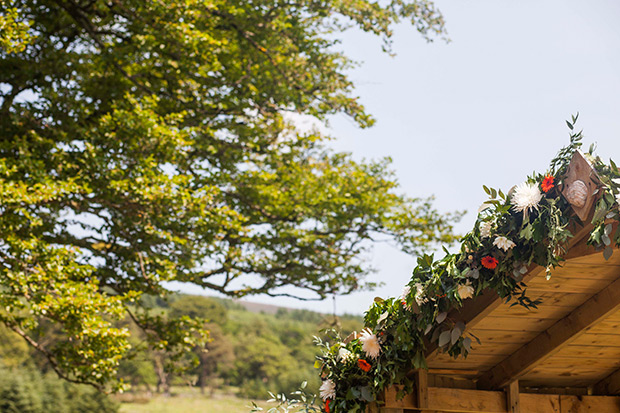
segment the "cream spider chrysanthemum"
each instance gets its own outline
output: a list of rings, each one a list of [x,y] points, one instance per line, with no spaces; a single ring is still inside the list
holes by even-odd
[[[380,355],[381,347],[375,334],[374,335],[370,329],[363,329],[360,335],[360,340],[362,344],[362,350],[366,353],[368,357],[376,358]]]
[[[513,205],[513,209],[518,212],[523,212],[525,217],[531,210],[535,209],[538,210],[538,204],[542,198],[542,194],[537,185],[524,182],[515,188],[511,198],[511,202]]]
[[[336,388],[335,383],[331,380],[327,380],[323,381],[323,382],[319,389],[320,391],[320,397],[324,400],[330,399],[334,399],[336,395]]]
[[[485,221],[479,224],[481,238],[486,238],[490,237],[493,224],[493,221]]]
[[[499,236],[497,237],[496,237],[493,243],[493,245],[498,247],[499,248],[504,250],[505,252],[517,245],[514,242],[503,236]]]

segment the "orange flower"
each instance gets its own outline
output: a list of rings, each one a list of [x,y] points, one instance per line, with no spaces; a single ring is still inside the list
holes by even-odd
[[[329,404],[331,400],[330,399],[326,399],[328,400],[325,400],[325,407],[324,409],[326,413],[330,413],[330,411]]]
[[[367,361],[363,359],[359,359],[358,361],[358,365],[362,371],[367,372],[373,367]]]
[[[481,259],[481,262],[482,266],[488,269],[494,269],[497,267],[498,261],[496,258],[490,256],[486,256]]]
[[[542,182],[541,185],[542,190],[546,193],[554,187],[554,177],[550,175],[547,175]]]

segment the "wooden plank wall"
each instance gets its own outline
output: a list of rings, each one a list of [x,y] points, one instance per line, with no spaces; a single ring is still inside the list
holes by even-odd
[[[408,412],[441,413],[620,413],[620,397],[610,396],[586,396],[519,393],[513,384],[512,391],[489,391],[430,387],[426,388],[426,407],[422,408],[419,407],[416,394],[409,394],[399,401],[396,396],[397,388],[393,387],[386,390],[384,399],[385,405],[379,408],[375,405],[368,409],[368,413],[404,413]]]

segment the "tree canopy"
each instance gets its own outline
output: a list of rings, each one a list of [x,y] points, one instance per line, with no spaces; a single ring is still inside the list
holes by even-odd
[[[426,38],[444,35],[443,17],[427,0],[374,2],[341,0],[163,0],[146,2],[131,0],[1,0],[0,13],[0,321],[44,354],[61,377],[102,386],[114,379],[119,361],[129,348],[126,328],[113,328],[113,320],[129,316],[144,328],[154,347],[170,351],[194,346],[206,338],[202,322],[185,316],[177,320],[149,314],[141,305],[141,294],[165,295],[164,281],[186,282],[236,297],[259,293],[319,298],[365,288],[364,276],[372,270],[364,259],[369,242],[379,237],[390,239],[406,252],[416,253],[438,242],[450,242],[454,215],[442,215],[433,208],[430,199],[413,199],[400,195],[388,161],[355,162],[350,155],[327,150],[322,132],[298,130],[289,115],[295,113],[326,121],[330,115],[344,113],[364,128],[374,123],[355,96],[347,71],[353,62],[337,50],[337,33],[352,26],[381,37],[388,52],[393,25],[407,19]],[[40,340],[41,324],[56,326],[54,339]],[[297,287],[299,293],[281,289],[285,286]]]

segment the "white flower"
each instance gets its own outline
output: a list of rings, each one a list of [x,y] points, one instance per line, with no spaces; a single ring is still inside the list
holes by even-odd
[[[616,195],[616,201],[620,206],[620,193]]]
[[[338,360],[343,363],[347,362],[348,361],[352,358],[352,353],[348,350],[345,348],[343,347],[339,349],[338,356]]]
[[[362,349],[369,357],[374,358],[378,358],[381,348],[376,335],[372,333],[370,329],[364,329],[360,334],[360,340],[362,343]]]
[[[416,292],[414,298],[419,307],[420,306],[425,303],[428,302],[428,299],[424,297],[424,288],[423,284],[419,283],[415,283],[414,285],[416,289]]]
[[[479,224],[481,238],[485,238],[490,237],[493,224],[493,221],[485,221]]]
[[[464,300],[465,299],[473,297],[474,292],[474,288],[471,285],[471,281],[467,280],[466,284],[459,284],[458,287],[457,291],[460,298]]]
[[[323,381],[323,382],[319,389],[320,391],[320,397],[324,400],[330,399],[334,399],[336,395],[336,388],[335,383],[331,380],[327,380]]]
[[[407,310],[411,310],[411,306],[407,303],[407,298],[411,290],[411,289],[407,284],[403,289],[401,294],[400,296],[400,300],[402,304]]]
[[[494,240],[493,245],[505,251],[507,251],[517,245],[512,241],[503,236],[499,236]]]
[[[542,197],[542,195],[538,187],[538,185],[525,182],[519,185],[515,188],[511,198],[511,202],[515,211],[524,213],[524,217],[529,212],[534,209],[538,210],[538,205]]]

